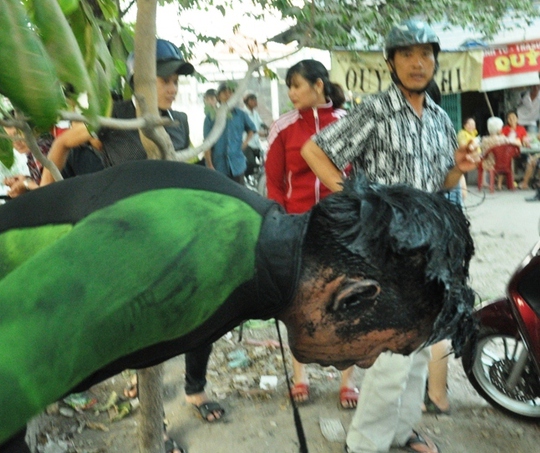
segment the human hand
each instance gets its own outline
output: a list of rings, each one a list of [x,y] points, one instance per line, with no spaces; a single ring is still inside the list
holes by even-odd
[[[477,150],[477,145],[472,139],[467,145],[459,147],[455,152],[455,162],[456,166],[462,173],[466,173],[476,168],[481,159],[481,154]]]
[[[9,197],[14,198],[23,194],[30,190],[37,188],[37,184],[33,181],[29,179],[24,175],[18,175],[6,178],[4,181],[4,184],[11,188],[10,189],[7,194]]]

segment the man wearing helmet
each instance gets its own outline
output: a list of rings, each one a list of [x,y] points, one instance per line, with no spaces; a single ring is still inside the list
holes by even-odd
[[[327,127],[304,145],[302,155],[325,186],[335,191],[342,190],[342,171],[348,163],[352,163],[354,173],[364,173],[370,181],[386,184],[405,184],[430,192],[456,187],[462,174],[475,168],[475,159],[468,145],[458,148],[455,131],[449,116],[425,93],[437,69],[440,46],[438,38],[428,24],[415,20],[406,20],[393,28],[387,37],[385,45],[385,57],[393,82],[387,91],[368,97],[344,118]],[[386,452],[393,446],[405,446],[409,451],[436,453],[439,449],[430,439],[420,436],[413,428],[420,420],[429,355],[429,350],[424,349],[407,357],[397,354],[383,353],[366,373],[356,412],[347,437],[347,452]]]

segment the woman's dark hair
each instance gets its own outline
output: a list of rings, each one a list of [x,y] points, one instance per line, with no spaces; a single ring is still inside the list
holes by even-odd
[[[331,100],[335,108],[341,108],[345,101],[345,96],[342,88],[337,84],[330,81],[328,71],[321,62],[311,59],[307,59],[299,62],[292,66],[287,72],[285,79],[287,85],[289,88],[292,82],[292,77],[297,74],[303,77],[313,86],[319,78],[322,81],[324,86],[324,91],[325,97]]]

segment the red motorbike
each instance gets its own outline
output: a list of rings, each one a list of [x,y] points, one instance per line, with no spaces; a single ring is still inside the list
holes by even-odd
[[[478,393],[493,406],[513,416],[531,419],[540,419],[540,240],[515,271],[507,286],[507,296],[486,302],[477,307],[476,314],[480,329],[476,344],[471,344],[466,348],[462,358],[463,366],[469,380]]]

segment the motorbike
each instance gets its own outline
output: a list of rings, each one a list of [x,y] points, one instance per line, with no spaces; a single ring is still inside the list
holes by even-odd
[[[512,275],[506,289],[506,296],[485,302],[475,309],[475,315],[479,323],[479,334],[476,342],[471,342],[465,349],[462,359],[463,367],[470,382],[479,394],[493,406],[504,412],[517,418],[540,419],[540,239]]]

